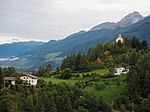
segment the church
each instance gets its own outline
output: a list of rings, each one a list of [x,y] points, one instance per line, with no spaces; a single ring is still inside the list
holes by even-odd
[[[124,43],[124,39],[122,38],[121,34],[119,34],[117,40],[116,38],[116,43],[120,41],[122,43]]]

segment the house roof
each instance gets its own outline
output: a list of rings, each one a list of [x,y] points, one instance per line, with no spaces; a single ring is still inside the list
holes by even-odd
[[[14,77],[13,77],[5,77],[4,80],[9,80],[14,81],[18,79]]]
[[[30,74],[25,74],[21,76],[27,76],[35,79],[39,78],[35,76]]]

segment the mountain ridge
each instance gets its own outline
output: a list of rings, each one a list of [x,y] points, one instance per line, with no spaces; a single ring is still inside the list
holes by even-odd
[[[34,49],[38,47],[39,46],[43,45],[44,43],[45,42],[30,41],[26,42],[17,42],[9,43],[1,44],[0,47],[1,55],[0,53],[0,58],[11,58],[19,55],[23,53]]]
[[[125,27],[133,24],[145,18],[138,12],[136,11],[132,12],[134,13],[130,13],[121,19],[120,21],[116,22],[105,22],[95,26],[89,30],[91,30],[91,31],[95,30],[106,29],[111,29],[112,30],[118,27],[124,28]]]
[[[51,63],[53,66],[54,67],[59,67],[60,64],[64,57],[69,54],[76,53],[80,52],[87,53],[88,49],[91,47],[95,46],[97,44],[107,42],[114,42],[118,35],[118,33],[121,33],[123,36],[124,37],[128,36],[130,38],[134,36],[138,37],[140,41],[141,40],[147,40],[149,47],[150,45],[150,30],[149,32],[150,26],[150,18],[149,16],[144,18],[140,21],[136,22],[136,23],[123,28],[119,27],[118,27],[114,29],[108,29],[92,30],[86,31],[88,32],[83,31],[72,34],[64,39],[56,41],[57,40],[50,41],[35,49],[27,52],[23,54],[19,55],[19,59],[15,60],[16,61],[7,62],[9,66],[10,65],[25,68],[27,67],[28,69],[30,68],[34,69],[47,64]],[[0,64],[3,64],[5,62],[0,62]]]

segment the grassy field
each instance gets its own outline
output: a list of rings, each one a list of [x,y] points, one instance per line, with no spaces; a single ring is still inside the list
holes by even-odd
[[[40,78],[38,79],[42,79],[46,82],[47,82],[51,81],[52,83],[65,82],[69,84],[73,85],[78,81],[83,81],[83,79],[68,79],[64,80],[66,79],[62,79],[50,78]]]
[[[89,92],[94,92],[98,97],[99,95],[103,96],[104,99],[106,103],[111,104],[114,99],[123,91],[125,87],[125,83],[123,83],[123,80],[125,79],[125,75],[120,76],[111,78],[107,78],[103,80],[109,80],[110,82],[105,88],[101,90],[97,90],[95,89],[95,85],[94,85],[96,83],[102,84],[103,82],[104,81],[94,82],[94,83],[92,86],[89,86],[84,89]],[[79,78],[69,79],[62,79],[52,78],[54,77],[50,78],[40,78],[38,79],[42,79],[46,82],[52,81],[50,82],[54,83],[63,82],[67,83],[71,85],[74,85],[76,82],[81,81],[85,81],[89,79],[87,78],[82,78],[82,74],[84,73],[80,73],[80,77]],[[95,70],[90,72],[86,72],[83,74],[88,74],[86,73],[90,74],[95,73],[102,75],[104,75],[108,73],[108,69],[102,69],[100,70]],[[121,83],[122,81],[122,84],[118,85],[112,81],[118,79]]]
[[[73,85],[78,81],[83,81],[87,79],[82,79],[82,77],[79,78],[75,79],[65,79],[67,80],[63,79],[51,78],[40,78],[38,79],[42,79],[46,82],[47,82],[51,81],[52,83],[65,82]],[[90,74],[95,73],[103,75],[107,73],[108,73],[108,69],[102,69],[100,70],[95,70],[90,72],[86,72],[83,74],[88,74],[86,73]],[[80,75],[82,74],[84,73],[80,73]]]
[[[125,86],[126,85],[120,85],[120,86],[113,84],[115,85],[110,85],[105,88],[105,89],[98,91],[94,89],[96,88],[92,87],[88,87],[84,90],[87,90],[89,92],[94,92],[96,95],[101,96],[99,95],[103,96],[104,99],[106,103],[111,104],[114,99],[124,90]]]
[[[94,70],[90,72],[84,72],[89,74],[96,73],[102,75],[104,75],[108,73],[110,71],[107,69],[102,69],[98,70]]]

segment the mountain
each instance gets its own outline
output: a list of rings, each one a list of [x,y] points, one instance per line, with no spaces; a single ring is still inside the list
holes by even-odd
[[[35,48],[39,47],[39,46],[43,45],[43,42],[30,41],[28,42],[16,42],[8,44],[2,44],[0,45],[0,49],[1,53],[0,54],[0,58],[10,58],[15,57],[21,54],[34,49]]]
[[[117,26],[121,27],[122,28],[123,28],[127,26],[131,25],[140,21],[144,18],[139,12],[135,11],[136,12],[130,13],[118,22],[117,21]]]
[[[125,27],[133,24],[137,22],[142,20],[144,18],[139,12],[135,11],[132,13],[130,13],[119,21],[120,22],[114,23],[116,22],[108,22],[102,23],[93,27],[91,30],[93,31],[93,30],[108,29],[112,29],[112,30],[118,27],[124,28]]]
[[[123,27],[117,27],[114,29],[105,29],[95,30],[83,31],[73,34],[69,36],[64,39],[56,41],[57,40],[53,40],[46,43],[37,48],[24,53],[20,55],[18,55],[19,58],[14,61],[13,60],[9,61],[0,61],[0,65],[10,65],[14,66],[21,69],[28,69],[30,68],[31,70],[47,64],[50,63],[54,66],[52,67],[58,67],[61,63],[63,59],[67,54],[76,53],[80,52],[87,53],[87,52],[89,48],[94,46],[99,43],[110,42],[114,42],[118,35],[118,33],[121,33],[123,37],[129,36],[128,37],[130,38],[134,36],[138,37],[140,41],[141,40],[147,40],[149,46],[150,48],[150,16],[148,17],[146,17],[137,22],[137,20],[135,21],[136,23],[130,25],[122,28]],[[128,20],[124,18],[130,18],[132,14],[128,14],[128,15],[121,20],[122,21],[116,22],[119,24],[126,23],[125,20]]]

